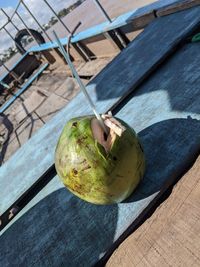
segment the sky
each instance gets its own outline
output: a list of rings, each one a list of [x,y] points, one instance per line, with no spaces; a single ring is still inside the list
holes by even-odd
[[[0,7],[2,8],[10,6],[16,6],[18,1],[16,0],[0,0]]]
[[[43,0],[23,0],[26,4],[31,10],[33,14],[34,14],[41,24],[43,24],[47,23],[53,14],[50,10],[46,5]],[[6,34],[4,30],[0,30],[0,54],[14,44],[10,37]],[[0,7],[4,9],[7,13],[8,15],[12,15],[19,1],[15,0],[0,0]],[[73,3],[77,1],[73,0],[48,0],[49,4],[58,12],[59,11],[63,8],[65,8],[72,4]],[[22,5],[21,5],[19,9],[20,14],[26,22],[28,26],[34,29],[35,29],[39,28],[37,26],[26,10],[24,9]],[[13,37],[14,37],[17,33],[15,29],[12,25],[8,24],[6,27]],[[4,26],[3,25],[7,20],[6,16],[0,11],[0,27]],[[14,23],[18,26],[19,29],[25,28],[16,16],[13,19]]]

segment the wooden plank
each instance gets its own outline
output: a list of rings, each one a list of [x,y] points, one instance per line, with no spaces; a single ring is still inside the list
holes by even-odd
[[[57,111],[61,109],[63,107],[68,103],[68,100],[65,99],[54,93],[52,93],[49,97],[48,96],[43,104],[44,105],[39,106],[36,111],[37,115],[45,122],[49,121],[49,119],[53,117]]]
[[[33,112],[42,104],[46,97],[44,95],[40,94],[37,92],[33,91],[33,93],[21,104],[16,108],[14,116],[17,122],[19,123],[23,120],[30,114]]]
[[[98,59],[87,62],[83,67],[78,70],[78,73],[80,77],[91,77],[98,74],[108,63],[112,61],[113,57],[108,57],[110,58],[98,58]]]
[[[0,239],[1,249],[0,253],[1,265],[6,266],[13,262],[20,266],[30,266],[34,264],[38,266],[92,266],[108,251],[115,248],[140,221],[156,199],[190,167],[200,151],[199,137],[200,133],[200,114],[199,110],[200,92],[200,73],[198,69],[200,57],[198,44],[190,44],[181,49],[170,59],[136,91],[133,98],[115,115],[123,119],[137,131],[143,145],[147,161],[147,168],[145,176],[135,193],[127,200],[117,205],[105,206],[93,205],[80,200],[67,191],[56,177],[16,216],[11,225],[4,230]]]
[[[144,262],[149,266],[199,266],[200,260],[200,237],[199,233],[200,229],[200,202],[199,198],[200,190],[200,179],[199,175],[200,171],[200,156],[191,169],[179,182],[174,188],[172,192],[168,198],[141,227],[136,230],[129,238],[125,240],[113,254],[106,265],[107,267],[124,266],[144,266]]]
[[[182,1],[180,0],[158,0],[160,1],[156,1],[150,4],[137,9],[133,10],[131,16],[127,19],[127,23],[135,23],[141,25],[139,24],[143,24],[143,20],[146,21],[146,25],[150,22],[153,17],[156,18],[154,12],[155,14],[155,11],[161,8],[163,8],[167,6],[169,6],[177,2]],[[145,27],[145,22],[144,25]],[[148,20],[149,18],[149,22]]]
[[[125,49],[99,74],[86,86],[99,112],[104,112],[109,109],[126,95],[135,89],[144,79],[148,77],[153,70],[174,50],[178,43],[199,25],[200,21],[199,15],[200,7],[196,7],[187,11],[180,12],[177,14],[164,17],[156,20],[144,30],[142,34],[139,36]],[[89,108],[85,103],[84,96],[80,93],[47,124],[42,127],[33,137],[12,156],[10,160],[3,165],[0,170],[0,186],[1,190],[0,199],[0,214],[4,213],[31,185],[35,183],[40,176],[54,163],[54,152],[57,140],[66,121],[72,117],[90,114],[91,112]],[[171,24],[174,24],[173,31],[171,31]],[[32,168],[29,167],[30,158],[31,160]],[[15,173],[15,178],[13,181],[13,173]],[[163,27],[166,30],[163,32]]]
[[[64,98],[69,101],[77,94],[80,90],[79,86],[75,78],[68,77],[67,78],[63,83],[55,92],[55,94]],[[81,79],[84,84],[86,85],[88,82],[89,81],[85,79]]]
[[[156,18],[153,10],[150,10],[143,14],[137,15],[136,15],[130,19],[129,17],[128,21],[131,22],[132,26],[134,31],[145,28],[146,26]]]
[[[161,8],[156,11],[156,16],[159,17],[164,16],[181,11],[192,7],[200,5],[200,0],[184,0],[179,2],[178,2],[168,6],[164,7]]]

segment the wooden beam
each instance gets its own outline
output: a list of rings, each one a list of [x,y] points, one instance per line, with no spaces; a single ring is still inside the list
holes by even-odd
[[[132,22],[132,26],[133,30],[137,30],[142,29],[148,25],[150,23],[156,18],[153,10],[147,12],[144,14],[136,16],[138,17],[133,18],[131,22]]]
[[[191,8],[192,7],[194,7],[200,5],[200,0],[185,0],[174,4],[161,8],[156,11],[156,16],[159,17],[165,16],[170,14],[174,13]]]

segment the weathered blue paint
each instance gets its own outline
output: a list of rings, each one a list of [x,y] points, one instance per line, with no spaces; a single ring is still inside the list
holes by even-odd
[[[5,267],[14,265],[19,266],[93,266],[102,256],[125,231],[165,186],[176,180],[191,163],[199,153],[200,149],[200,74],[198,67],[200,58],[199,49],[199,44],[189,44],[183,48],[170,59],[135,92],[134,96],[116,115],[137,130],[145,152],[147,163],[146,173],[142,182],[131,197],[118,205],[104,206],[98,206],[87,203],[74,196],[65,189],[57,176],[37,195],[3,232],[0,239],[0,265]]]
[[[30,52],[37,52],[46,50],[56,48],[58,48],[58,46],[56,42],[54,41],[50,42],[47,42],[43,44],[42,44],[39,46],[35,45],[37,46],[33,46],[27,51]],[[60,38],[60,40],[63,46],[67,44],[68,38],[66,37],[64,38]]]
[[[196,25],[200,22],[200,18],[198,15],[200,11],[200,7],[196,7],[186,11],[180,12],[175,15],[168,16],[157,19],[146,28],[140,36],[139,36],[125,49],[98,75],[91,81],[87,87],[89,93],[96,106],[97,109],[101,114],[107,110],[130,90],[134,90],[134,85],[138,83],[146,72],[157,62],[158,62],[169,49],[174,44],[178,41]],[[65,122],[72,117],[90,114],[91,111],[86,103],[83,95],[80,92],[75,98],[52,119],[49,123],[45,125],[24,145],[0,168],[0,215],[29,188],[54,162],[54,152],[57,141]],[[13,179],[13,173],[15,173],[15,179]],[[173,24],[173,31],[170,29]],[[166,25],[171,25],[167,29]],[[31,167],[29,165],[31,158]],[[194,55],[198,58],[198,54]],[[163,27],[166,30],[163,32]]]
[[[17,91],[18,92],[14,94],[14,96],[9,99],[0,109],[0,113],[2,113],[8,108],[9,108],[12,103],[26,90],[27,90],[27,89],[36,78],[47,68],[48,64],[49,63],[46,63],[26,82],[22,88]]]

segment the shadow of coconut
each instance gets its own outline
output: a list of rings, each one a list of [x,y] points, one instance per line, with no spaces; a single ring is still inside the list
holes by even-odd
[[[91,266],[98,261],[100,255],[106,251],[110,247],[113,242],[116,226],[118,211],[117,205],[107,206],[97,206],[83,201],[74,196],[64,188],[52,193],[43,199],[14,223],[0,238],[0,266],[35,266],[39,267],[52,266]]]
[[[146,171],[143,179],[136,190],[124,203],[133,202],[143,199],[155,193],[160,191],[161,187],[163,187],[165,183],[176,181],[192,164],[199,154],[200,148],[200,121],[195,119],[187,118],[189,119],[171,119],[154,124],[142,131],[138,134],[144,149],[146,160]]]

